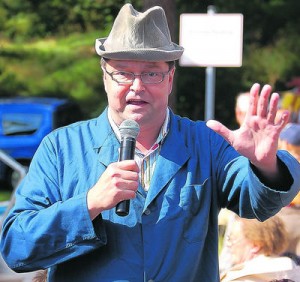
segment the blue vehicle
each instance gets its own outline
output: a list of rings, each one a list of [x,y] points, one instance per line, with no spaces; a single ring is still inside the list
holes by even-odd
[[[57,98],[35,97],[14,97],[12,98],[0,98],[0,149],[12,157],[24,166],[29,166],[31,160],[33,156],[44,136],[56,128],[61,127],[82,119],[81,110],[77,104],[67,99]],[[7,166],[0,163],[0,179],[8,185],[8,188],[13,188],[16,181],[13,171]]]

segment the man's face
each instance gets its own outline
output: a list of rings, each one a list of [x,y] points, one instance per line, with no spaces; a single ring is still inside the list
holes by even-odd
[[[168,97],[171,92],[175,69],[173,68],[169,73],[169,65],[165,62],[152,62],[132,61],[108,60],[104,65],[103,76],[104,84],[108,99],[108,104],[111,111],[113,120],[119,125],[124,119],[131,119],[137,121],[141,126],[146,125],[151,127],[153,123],[157,124],[158,123],[162,124],[164,120],[168,103]],[[110,74],[113,72],[119,72],[120,75],[124,72],[130,72],[139,75],[145,73],[149,73],[150,77],[156,73],[164,73],[164,78],[162,82],[155,84],[148,84],[143,82],[141,76],[136,76],[131,83],[119,83],[113,80]]]

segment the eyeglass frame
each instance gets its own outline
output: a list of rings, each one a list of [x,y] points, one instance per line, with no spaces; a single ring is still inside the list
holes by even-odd
[[[136,78],[136,77],[140,77],[142,82],[149,85],[154,84],[154,85],[162,83],[164,80],[166,75],[168,75],[173,68],[175,69],[175,61],[167,62],[169,66],[169,70],[166,72],[145,72],[140,74],[136,74],[132,72],[124,71],[118,71],[108,72],[105,66],[107,62],[103,57],[101,60],[101,66],[104,71],[111,77],[111,79],[119,84],[132,84]],[[149,73],[160,74],[162,75],[162,80],[158,82],[152,83],[150,83],[144,82],[142,76]],[[128,82],[120,82],[116,80],[113,76],[114,73],[118,73],[116,72],[121,72],[125,73],[130,74],[133,76],[132,80]]]

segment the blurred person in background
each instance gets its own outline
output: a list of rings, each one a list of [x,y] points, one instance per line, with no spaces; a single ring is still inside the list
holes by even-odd
[[[281,108],[290,112],[290,121],[294,123],[300,123],[300,77],[294,77],[286,84],[289,89],[290,90],[283,91],[281,94]]]
[[[299,258],[300,254],[300,193],[298,193],[291,203],[280,211],[278,215],[284,220],[288,233],[289,238],[289,242],[285,253],[292,255],[290,256],[296,255],[296,259],[300,260]],[[300,162],[300,124],[294,123],[288,123],[281,133],[279,139],[279,149],[287,150],[289,152]]]
[[[236,98],[235,111],[235,117],[237,122],[240,127],[245,118],[247,111],[249,107],[250,101],[250,93],[248,92],[242,92],[238,94]]]
[[[287,150],[289,152],[299,161],[300,161],[300,124],[298,123],[288,123],[285,127],[280,134],[279,139],[279,149]]]
[[[300,193],[299,193],[290,204],[282,209],[279,214],[285,223],[288,235],[288,244],[285,253],[294,259],[299,264],[300,246]],[[288,123],[281,133],[278,144],[278,149],[286,150],[294,156],[299,162],[300,158],[300,124],[292,123]],[[220,262],[220,273],[232,265],[231,256],[226,243],[226,235],[230,232],[230,228],[232,220],[235,217],[233,213],[227,210],[221,210],[220,216],[222,225],[226,224],[224,238],[224,243],[221,250],[219,258]],[[237,95],[236,102],[235,113],[237,122],[241,125],[245,117],[246,112],[249,106],[250,99],[249,92],[244,92]],[[280,107],[277,113],[276,120],[279,121],[281,114],[287,110],[284,108]]]
[[[297,265],[294,260],[289,257],[281,255],[288,243],[288,236],[284,223],[279,216],[274,216],[263,222],[253,219],[245,219],[235,216],[231,228],[230,232],[226,241],[231,254],[232,267],[221,274],[221,282],[241,281],[254,282],[268,282],[274,279],[291,279],[292,281],[299,282],[300,274],[300,269]]]

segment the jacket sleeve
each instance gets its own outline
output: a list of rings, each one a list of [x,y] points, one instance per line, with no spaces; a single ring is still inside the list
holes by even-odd
[[[76,189],[77,182],[71,183],[70,190],[74,194],[70,197],[65,197],[59,187],[58,179],[64,174],[58,171],[57,163],[60,157],[58,148],[55,148],[49,138],[45,138],[36,153],[33,159],[28,173],[16,191],[16,202],[4,222],[2,231],[0,244],[2,255],[9,267],[17,272],[23,272],[46,268],[89,252],[107,243],[104,225],[100,215],[92,222],[89,216],[86,201],[87,190]]]
[[[295,158],[286,151],[278,151],[277,156],[282,164],[281,174],[286,181],[277,187],[270,187],[260,179],[247,158],[239,155],[229,161],[226,157],[232,153],[228,153],[234,149],[230,146],[227,147],[223,145],[219,146],[218,150],[214,150],[213,154],[213,158],[215,158],[217,179],[220,203],[220,207],[225,207],[233,211],[242,217],[251,218],[256,218],[261,221],[263,221],[279,212],[281,208],[289,204],[299,191],[300,187],[300,164]],[[213,138],[215,142],[219,138]]]

